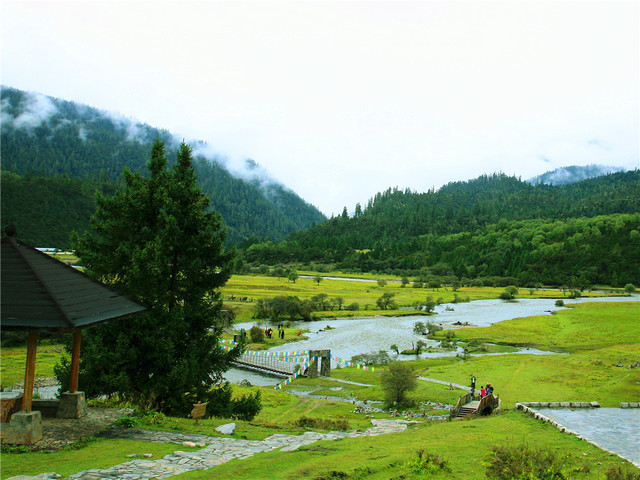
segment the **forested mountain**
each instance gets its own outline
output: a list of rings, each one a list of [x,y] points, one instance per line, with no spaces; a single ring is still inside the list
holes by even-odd
[[[93,204],[94,189],[109,190],[119,178],[125,166],[134,171],[145,172],[153,141],[158,138],[165,142],[169,159],[173,160],[179,142],[168,132],[80,104],[2,86],[1,148],[3,177],[2,200],[3,224],[9,219],[21,223],[18,227],[24,240],[43,246],[67,247],[69,242],[64,242],[72,228],[82,229],[87,227],[89,218],[86,214]],[[274,181],[254,162],[248,162],[247,179],[237,178],[230,173],[221,159],[198,155],[200,144],[194,145],[194,163],[202,190],[210,197],[212,207],[221,214],[229,232],[228,238],[233,243],[239,243],[250,237],[279,240],[295,230],[306,228],[325,219],[324,215],[289,189]],[[58,192],[69,214],[52,217],[46,213],[56,190],[67,186],[75,193]],[[48,225],[55,218],[56,233],[48,236],[47,232],[41,232],[34,238],[30,232],[38,231],[29,225]],[[6,171],[20,175],[5,178]],[[20,204],[28,197],[28,205]]]
[[[621,167],[613,167],[601,165],[592,165],[583,166],[575,166],[561,167],[529,179],[528,182],[534,184],[544,184],[557,186],[563,185],[612,173],[626,171]]]
[[[280,244],[265,243],[252,245],[245,253],[245,261],[252,263],[320,262],[331,263],[344,270],[389,272],[399,275],[431,275],[465,277],[508,276],[516,278],[522,283],[537,281],[560,284],[579,279],[584,283],[637,283],[640,275],[637,253],[640,249],[640,170],[612,174],[563,186],[534,185],[502,174],[486,175],[470,181],[449,183],[436,192],[418,193],[407,190],[390,189],[375,196],[364,209],[356,206],[354,217],[344,214],[306,231],[295,232]]]

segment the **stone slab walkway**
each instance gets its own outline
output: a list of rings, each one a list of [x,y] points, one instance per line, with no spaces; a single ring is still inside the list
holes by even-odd
[[[470,387],[454,383],[426,377],[419,376],[418,379],[420,380],[427,381],[444,385],[451,386],[458,389],[465,390],[467,393],[470,389]]]
[[[206,470],[235,459],[244,460],[256,454],[280,449],[280,451],[293,451],[303,446],[323,440],[334,440],[372,436],[403,432],[411,422],[404,420],[394,420],[372,419],[372,427],[365,431],[320,433],[306,432],[301,435],[274,434],[262,440],[244,440],[225,437],[213,437],[195,434],[186,434],[138,429],[124,430],[111,430],[106,436],[113,438],[122,438],[155,442],[170,442],[180,444],[187,441],[204,447],[200,450],[192,452],[177,451],[160,459],[136,459],[105,469],[93,469],[79,472],[66,478],[70,480],[113,480],[125,478],[129,480],[145,480],[166,478],[193,470]],[[21,476],[11,478],[15,480],[61,478],[53,474],[43,474],[35,477]]]

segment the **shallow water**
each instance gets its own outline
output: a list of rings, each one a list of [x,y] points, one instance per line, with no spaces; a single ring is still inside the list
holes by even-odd
[[[568,409],[538,408],[535,410],[554,420],[567,428],[576,432],[603,447],[615,452],[640,468],[640,409],[601,408],[589,409]]]

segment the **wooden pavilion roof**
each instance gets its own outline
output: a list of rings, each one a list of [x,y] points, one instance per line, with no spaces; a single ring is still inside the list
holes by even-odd
[[[124,317],[147,309],[144,305],[72,267],[18,240],[15,235],[15,230],[7,229],[7,235],[1,239],[1,310],[0,325],[3,330],[51,330],[65,332],[85,328],[100,322]]]

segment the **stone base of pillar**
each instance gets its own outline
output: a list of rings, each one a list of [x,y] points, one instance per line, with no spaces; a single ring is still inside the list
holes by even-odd
[[[69,392],[65,392],[61,394],[57,412],[57,418],[80,418],[87,415],[87,411],[85,393],[79,391],[73,393]]]
[[[35,443],[43,438],[42,429],[42,417],[40,411],[26,412],[22,411],[13,414],[8,424],[3,425],[1,434],[2,442],[10,444],[20,444],[22,445]]]

